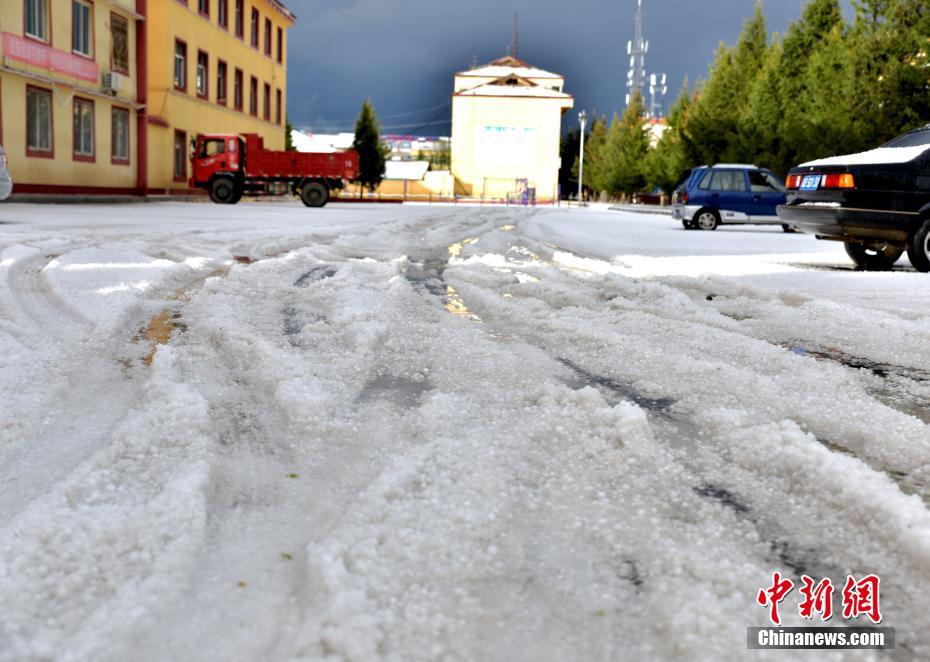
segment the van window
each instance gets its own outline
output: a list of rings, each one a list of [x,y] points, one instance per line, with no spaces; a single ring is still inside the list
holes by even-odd
[[[749,171],[748,173],[751,191],[755,193],[785,192],[785,187],[779,180],[769,173],[760,171]]]
[[[687,184],[691,177],[694,170],[687,170],[682,172],[677,181],[675,188],[679,188]]]
[[[708,173],[701,182],[700,189],[727,192],[745,192],[746,188],[745,177],[743,171],[721,170],[715,170]]]

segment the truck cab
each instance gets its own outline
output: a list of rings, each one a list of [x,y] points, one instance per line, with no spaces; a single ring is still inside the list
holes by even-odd
[[[192,142],[192,175],[190,183],[191,187],[203,186],[203,184],[209,182],[217,175],[235,175],[239,173],[244,150],[241,137],[234,134],[200,134]]]

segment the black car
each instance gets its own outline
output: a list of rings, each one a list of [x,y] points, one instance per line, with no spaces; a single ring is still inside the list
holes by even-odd
[[[778,207],[777,213],[784,223],[823,239],[844,242],[848,254],[860,268],[872,270],[890,269],[906,250],[914,267],[921,272],[930,272],[930,124],[904,135],[876,149],[859,154],[825,159],[804,164],[791,170],[787,182],[787,204]]]

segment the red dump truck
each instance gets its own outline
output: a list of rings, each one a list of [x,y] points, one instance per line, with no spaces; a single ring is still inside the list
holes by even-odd
[[[311,153],[265,150],[262,136],[255,134],[199,134],[192,142],[190,187],[208,190],[212,201],[221,204],[235,204],[245,195],[281,195],[292,193],[299,196],[307,207],[323,207],[331,197],[331,192],[343,189],[346,182],[357,179],[359,171],[358,156],[355,151],[328,153]]]

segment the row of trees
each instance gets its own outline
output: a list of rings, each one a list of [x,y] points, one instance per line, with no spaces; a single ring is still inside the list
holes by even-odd
[[[671,192],[683,171],[696,165],[723,162],[753,162],[783,174],[796,163],[828,155],[867,150],[906,130],[930,121],[930,4],[925,0],[853,0],[856,16],[851,23],[844,18],[838,0],[811,0],[800,19],[792,24],[785,35],[769,37],[760,1],[735,46],[720,45],[707,79],[693,90],[685,83],[667,118],[669,127],[654,149],[643,131],[643,100],[636,95],[622,116],[595,118],[585,144],[585,188],[591,193],[619,197],[637,191],[657,189]],[[563,139],[563,170],[560,177],[565,193],[577,190],[577,158],[580,136],[576,128]]]

